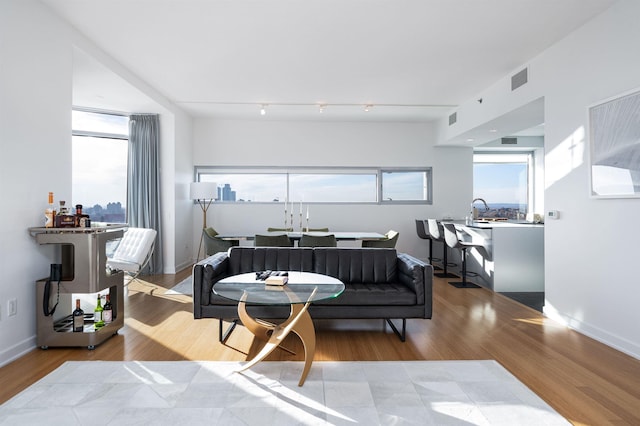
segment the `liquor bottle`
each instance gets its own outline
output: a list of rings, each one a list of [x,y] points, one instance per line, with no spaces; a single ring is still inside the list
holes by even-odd
[[[110,301],[110,294],[106,294],[105,297],[105,303],[103,308],[102,317],[105,325],[109,324],[112,322],[113,316],[112,305]]]
[[[66,206],[66,202],[61,200],[60,202],[60,206],[59,210],[56,215],[55,220],[55,227],[62,228],[71,227],[75,227],[75,217],[70,214],[69,210]]]
[[[74,207],[76,207],[75,222],[75,226],[78,227],[90,227],[91,223],[89,215],[83,213],[82,208],[83,210],[83,206],[82,204],[78,204]]]
[[[84,312],[80,306],[80,299],[76,299],[76,309],[72,312],[73,320],[73,332],[83,332],[84,328]]]
[[[103,313],[103,309],[101,303],[101,297],[99,293],[97,296],[97,305],[95,309],[94,310],[94,326],[96,330],[104,326]]]
[[[47,228],[51,228],[55,227],[55,219],[56,211],[53,204],[54,201],[53,192],[49,192],[48,195],[48,206],[46,210],[45,211],[45,227]]]

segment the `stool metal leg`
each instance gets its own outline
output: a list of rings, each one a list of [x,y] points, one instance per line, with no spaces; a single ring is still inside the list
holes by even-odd
[[[447,257],[448,248],[447,244],[443,242],[443,272],[439,273],[434,273],[435,276],[442,278],[452,278],[457,277],[456,275],[448,272],[447,268],[449,264],[448,261]]]
[[[467,251],[467,247],[461,247],[462,261],[462,282],[450,282],[448,283],[458,288],[480,288],[480,286],[473,283],[467,282],[466,263]]]
[[[436,260],[440,261],[442,259],[434,258],[433,255],[433,239],[431,238],[429,238],[429,263],[433,266],[434,270],[441,270],[443,269],[439,266],[434,265],[433,261]]]

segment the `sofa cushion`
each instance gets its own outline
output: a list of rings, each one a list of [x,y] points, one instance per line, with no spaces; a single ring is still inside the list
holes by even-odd
[[[345,290],[339,297],[315,302],[314,305],[340,305],[363,306],[381,306],[392,305],[399,306],[416,305],[417,301],[416,294],[404,284],[396,283],[386,283],[384,286],[379,283],[349,283],[345,285]]]
[[[366,283],[370,285],[394,283],[398,281],[397,254],[395,249],[329,248],[315,248],[313,272],[331,276],[340,280],[344,283]]]
[[[313,248],[307,248],[271,247],[232,247],[229,251],[229,262],[228,275],[234,275],[243,273],[269,270],[292,271],[305,271],[310,272],[313,264]]]

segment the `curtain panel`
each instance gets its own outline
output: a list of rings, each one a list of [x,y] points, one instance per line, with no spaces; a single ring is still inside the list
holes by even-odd
[[[159,115],[134,114],[129,117],[128,183],[127,198],[127,223],[132,227],[156,229],[157,233],[153,255],[143,273],[159,274],[163,273],[162,242],[162,234],[160,216],[160,206],[159,145]]]

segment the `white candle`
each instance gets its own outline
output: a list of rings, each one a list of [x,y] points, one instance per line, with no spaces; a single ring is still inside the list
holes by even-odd
[[[307,206],[306,218],[308,222],[309,219],[309,206]]]
[[[300,214],[301,216],[303,212],[302,201],[300,201]]]

